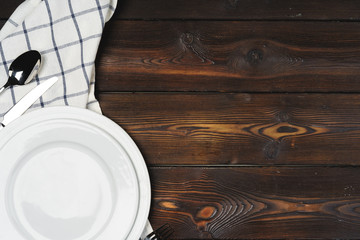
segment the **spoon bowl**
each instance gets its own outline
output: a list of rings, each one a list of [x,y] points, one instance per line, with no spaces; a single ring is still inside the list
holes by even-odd
[[[38,72],[40,68],[41,62],[41,55],[38,51],[34,50],[30,50],[22,54],[15,59],[10,66],[9,71],[9,77],[7,83],[0,89],[0,93],[10,86],[19,85],[23,85],[28,83],[32,81],[35,76]]]

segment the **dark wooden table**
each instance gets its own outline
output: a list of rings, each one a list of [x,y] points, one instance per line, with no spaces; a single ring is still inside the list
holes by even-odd
[[[120,0],[116,14],[106,26],[97,59],[97,95],[104,114],[122,126],[136,142],[143,154],[150,171],[153,193],[150,220],[155,228],[167,222],[175,229],[174,239],[237,239],[260,238],[360,238],[360,0],[321,0],[315,1],[291,0]],[[3,23],[21,0],[3,2],[0,11]]]

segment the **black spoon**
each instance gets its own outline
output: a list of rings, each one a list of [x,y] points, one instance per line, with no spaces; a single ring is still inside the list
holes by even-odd
[[[10,66],[9,71],[9,77],[7,83],[0,89],[0,93],[6,89],[7,88],[14,85],[23,85],[29,83],[34,77],[37,73],[40,67],[41,61],[41,56],[39,52],[35,50],[31,50],[22,54],[14,60]]]

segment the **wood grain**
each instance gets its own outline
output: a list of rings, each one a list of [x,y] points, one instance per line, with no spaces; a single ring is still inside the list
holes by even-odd
[[[340,1],[334,0],[326,0],[308,1],[294,0],[290,1],[286,0],[269,1],[265,0],[192,0],[174,0],[170,1],[158,0],[146,1],[148,0],[127,0],[123,1],[119,1],[118,14],[118,18],[129,19],[226,19],[249,20],[264,20],[262,19],[275,20],[285,19],[288,20],[328,20],[332,19],[341,20],[358,20],[360,17],[360,5],[358,1],[354,0],[344,0]]]
[[[170,1],[160,0],[154,0],[150,1],[144,0],[124,0],[118,2],[116,18],[125,19],[227,19],[250,20],[352,20],[360,20],[360,3],[356,0],[344,0],[340,1],[334,0],[326,0],[308,1],[294,0],[290,1],[286,0],[269,1],[265,0],[192,0],[174,0]],[[23,0],[1,0],[0,18],[8,18],[13,11]]]
[[[150,168],[153,192],[150,220],[156,227],[167,221],[175,230],[174,239],[252,239],[327,238],[349,238],[356,239],[360,238],[360,193],[359,168],[327,168],[313,167],[305,168],[301,167],[293,168],[286,167],[276,168],[179,168]]]
[[[209,91],[232,92],[360,92],[360,23],[326,22],[232,22],[210,21],[114,21],[107,26],[98,57],[97,64],[98,91]]]
[[[148,164],[273,164],[313,164],[356,165],[360,164],[360,95],[344,94],[269,94],[182,93],[103,93],[98,96],[104,114],[112,119],[126,130],[139,146]]]

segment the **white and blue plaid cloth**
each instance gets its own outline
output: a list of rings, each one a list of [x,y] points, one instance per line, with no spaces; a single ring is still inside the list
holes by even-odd
[[[0,94],[0,118],[24,95],[41,82],[55,76],[59,78],[58,82],[35,103],[29,110],[49,106],[66,105],[90,109],[99,112],[101,111],[99,105],[94,96],[95,72],[95,59],[105,23],[112,17],[118,0],[26,0],[17,8],[0,32],[0,86],[4,85],[8,78],[8,69],[13,60],[21,54],[29,50],[38,50],[42,56],[42,64],[38,76],[29,85],[12,87]]]
[[[14,12],[0,31],[0,87],[7,83],[9,66],[16,57],[29,50],[38,50],[42,56],[42,64],[39,73],[33,81],[27,85],[11,87],[0,94],[0,121],[9,109],[23,96],[37,85],[42,82],[55,76],[59,78],[56,84],[47,91],[28,111],[49,106],[72,106],[86,108],[101,113],[101,109],[94,95],[95,75],[95,59],[105,23],[110,19],[114,12],[117,4],[117,0],[25,0]],[[143,232],[143,237],[152,230],[149,222]]]

